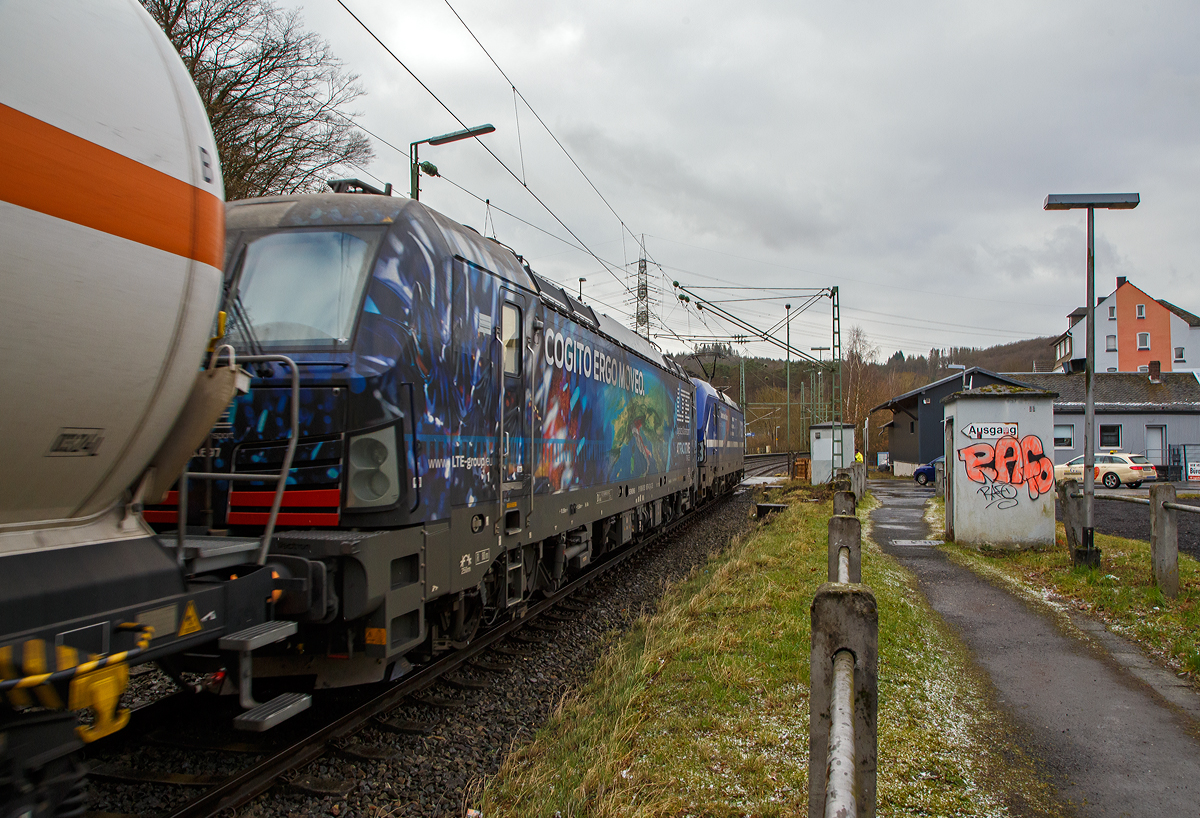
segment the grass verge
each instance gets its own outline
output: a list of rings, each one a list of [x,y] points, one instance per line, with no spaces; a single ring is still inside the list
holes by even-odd
[[[807,813],[809,607],[815,591],[825,581],[828,495],[811,496],[794,485],[783,493],[792,506],[768,524],[758,527],[667,593],[657,612],[611,643],[586,689],[566,699],[531,743],[515,751],[474,800],[484,816],[788,816]],[[868,542],[863,561],[864,582],[875,592],[880,614],[879,745],[878,806],[879,815],[970,816],[1058,814],[1028,761],[1001,751],[1006,724],[987,706],[990,692],[973,671],[964,651],[915,589],[912,578]]]
[[[1063,523],[1056,524],[1056,547],[1050,550],[1013,552],[984,552],[951,542],[943,546],[951,559],[983,575],[998,579],[1024,596],[1063,610],[1077,610],[1099,618],[1113,631],[1135,642],[1165,665],[1186,676],[1195,684],[1200,683],[1200,564],[1184,554],[1179,555],[1180,593],[1175,599],[1167,598],[1154,586],[1149,542],[1095,534],[1096,545],[1103,551],[1100,569],[1074,568],[1067,550]],[[930,506],[929,518],[942,517],[940,502]]]

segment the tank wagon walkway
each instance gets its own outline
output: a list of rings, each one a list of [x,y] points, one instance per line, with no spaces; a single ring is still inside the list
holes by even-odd
[[[923,507],[933,490],[920,488],[908,481],[876,480],[868,487],[882,505],[871,513],[872,539],[916,575],[922,592],[968,646],[978,667],[990,677],[1002,707],[1013,717],[1023,749],[1037,761],[1045,776],[1080,817],[1195,815],[1200,813],[1200,712],[1200,697],[1169,673],[1150,665],[1138,648],[1080,616],[1074,623],[1095,642],[1065,633],[1047,613],[952,562],[934,546],[917,543],[929,537]]]

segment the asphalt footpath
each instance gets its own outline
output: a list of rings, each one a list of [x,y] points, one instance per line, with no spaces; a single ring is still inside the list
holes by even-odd
[[[1024,751],[1039,762],[1046,779],[1057,788],[1059,797],[1081,818],[1131,816],[1200,816],[1200,696],[1173,674],[1154,665],[1138,647],[1081,614],[1071,616],[1076,633],[1039,604],[1026,601],[953,563],[931,542],[923,511],[934,490],[903,480],[871,480],[868,488],[882,505],[871,512],[872,539],[916,575],[920,588],[936,611],[957,631],[979,668],[991,678],[1001,707],[1009,713]]]

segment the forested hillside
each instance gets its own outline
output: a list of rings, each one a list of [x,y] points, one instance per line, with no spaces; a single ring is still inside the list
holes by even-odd
[[[790,368],[791,446],[788,445],[788,373],[784,360],[741,356],[736,346],[725,344],[702,345],[693,354],[672,356],[693,375],[708,379],[739,403],[744,366],[749,452],[790,449],[796,451],[808,450],[808,425],[830,420],[831,364],[827,361],[822,365],[793,361]],[[862,423],[869,411],[890,398],[952,374],[948,364],[977,366],[996,372],[1048,371],[1053,363],[1052,337],[1037,338],[985,348],[958,347],[932,350],[926,355],[907,356],[898,351],[888,356],[872,343],[860,327],[854,326],[843,338],[842,387],[842,421],[856,428],[856,448],[862,450]],[[886,449],[886,436],[881,426],[891,419],[891,412],[883,411],[871,416],[868,452]]]

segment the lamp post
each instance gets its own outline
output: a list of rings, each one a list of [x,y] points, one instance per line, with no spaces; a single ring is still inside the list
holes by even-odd
[[[429,175],[438,176],[437,168],[431,163],[418,163],[418,145],[427,144],[434,146],[445,144],[494,132],[495,128],[490,123],[410,143],[410,195],[412,199],[419,200],[419,173],[422,169]]]
[[[789,453],[792,440],[790,429],[791,414],[790,409],[790,353],[791,349],[790,344],[790,313],[791,305],[789,303],[784,305],[787,312],[786,323],[786,337],[787,353],[786,376],[786,394],[787,420],[786,424],[787,430],[787,441]]]
[[[1073,555],[1073,564],[1099,567],[1101,554],[1094,546],[1094,450],[1095,446],[1094,387],[1095,326],[1094,243],[1094,209],[1133,209],[1140,203],[1140,195],[1136,193],[1119,194],[1049,194],[1044,201],[1044,210],[1087,209],[1086,332],[1084,463],[1084,516],[1081,547]]]
[[[817,351],[820,365],[818,375],[817,390],[813,397],[814,405],[817,397],[823,398],[823,352],[832,349],[829,347],[820,346],[816,347],[810,347],[810,351]],[[823,421],[823,412],[821,418]]]
[[[775,451],[777,452],[779,451],[778,438],[778,433],[781,426],[777,424],[775,427]]]
[[[948,364],[946,368],[953,370],[961,370],[962,374],[962,384],[964,391],[966,388],[966,366],[959,364]]]
[[[587,281],[587,277],[578,277],[579,287],[579,300],[582,301],[582,284]]]

